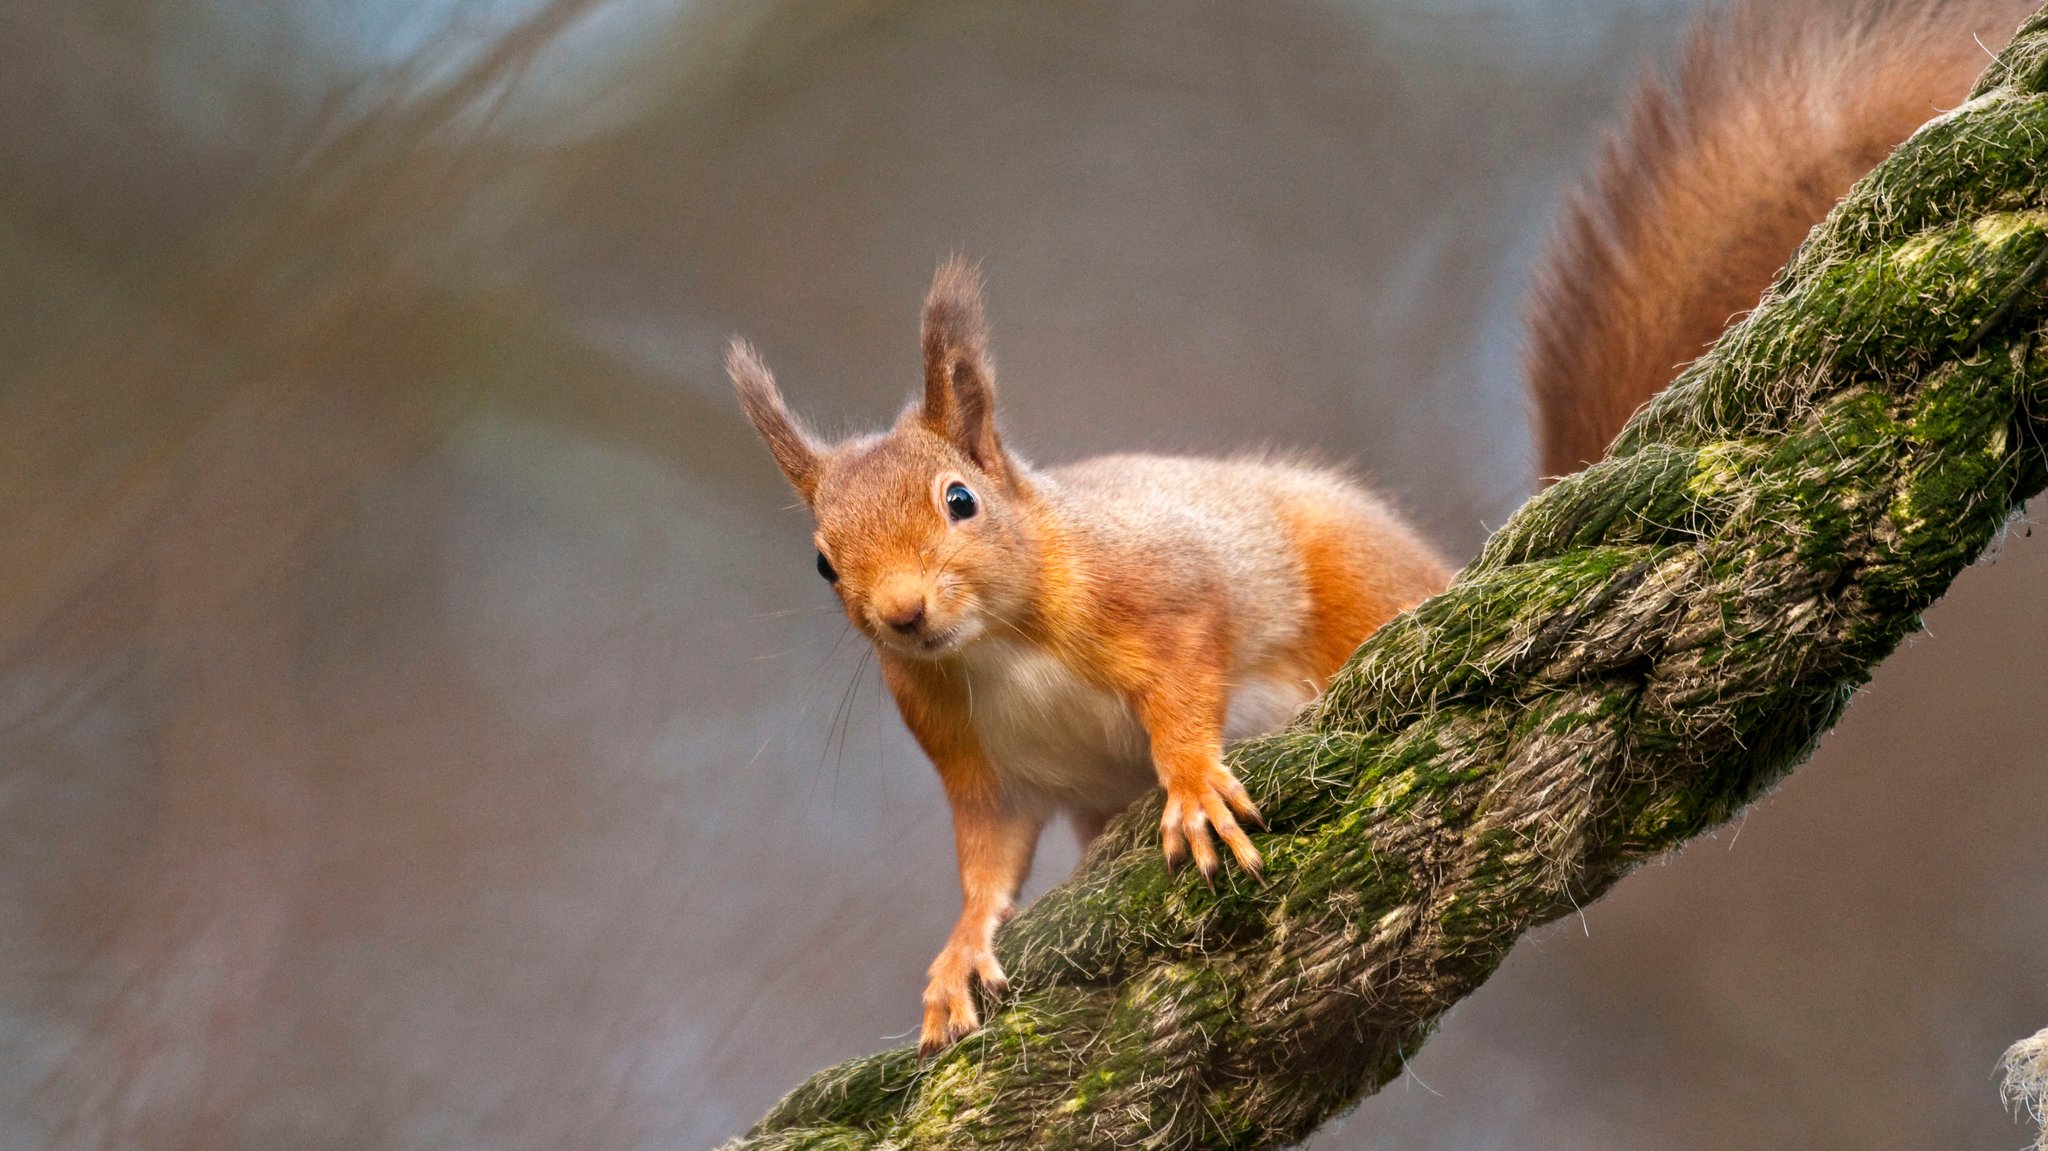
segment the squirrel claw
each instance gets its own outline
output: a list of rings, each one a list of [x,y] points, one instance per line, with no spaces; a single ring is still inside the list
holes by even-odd
[[[918,1047],[919,1058],[921,1062],[951,1046],[977,1029],[980,1022],[970,997],[938,1003],[927,1002]]]
[[[1186,852],[1191,854],[1205,881],[1213,889],[1213,877],[1221,863],[1214,842],[1220,838],[1240,867],[1257,878],[1262,870],[1262,858],[1238,822],[1239,813],[1254,821],[1259,815],[1240,784],[1219,761],[1200,779],[1168,784],[1168,798],[1162,816],[1162,840],[1170,872]]]
[[[956,944],[947,947],[931,967],[931,978],[924,995],[924,1012],[918,1048],[920,1062],[973,1033],[981,1024],[972,989],[974,983],[979,982],[986,996],[994,999],[1008,990],[1007,976],[992,952],[985,947],[975,948]]]

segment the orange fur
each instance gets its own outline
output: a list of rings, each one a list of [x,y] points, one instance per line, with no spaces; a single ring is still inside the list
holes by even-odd
[[[1310,601],[1308,635],[1297,672],[1312,681],[1318,691],[1372,632],[1411,604],[1413,589],[1440,579],[1439,561],[1398,522],[1388,522],[1368,540],[1359,539],[1353,519],[1331,515],[1326,507],[1313,503],[1287,508],[1282,516],[1307,580]]]

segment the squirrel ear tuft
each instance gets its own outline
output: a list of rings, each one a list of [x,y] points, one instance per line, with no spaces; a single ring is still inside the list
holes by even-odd
[[[938,267],[924,305],[922,334],[925,393],[920,415],[924,423],[967,453],[982,469],[999,478],[1007,478],[1010,469],[996,429],[994,369],[987,350],[987,330],[983,307],[981,278],[977,268],[957,255],[947,259]]]
[[[808,504],[816,490],[822,448],[789,411],[773,377],[758,353],[748,342],[734,337],[729,346],[724,366],[733,382],[746,417],[759,433],[785,477]]]

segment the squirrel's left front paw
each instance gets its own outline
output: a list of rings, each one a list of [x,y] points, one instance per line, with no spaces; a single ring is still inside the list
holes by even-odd
[[[1238,822],[1240,818],[1263,828],[1264,822],[1243,786],[1220,761],[1191,778],[1170,780],[1166,786],[1167,798],[1162,819],[1162,839],[1169,867],[1176,865],[1191,852],[1205,880],[1214,874],[1220,862],[1210,836],[1211,829],[1229,848],[1240,866],[1256,877],[1262,868],[1262,858]]]
[[[919,1045],[920,1058],[927,1057],[972,1033],[980,1024],[972,990],[973,981],[978,980],[989,995],[999,995],[1008,988],[1007,977],[990,949],[950,944],[934,962],[930,970],[930,980],[923,997],[924,1013]]]

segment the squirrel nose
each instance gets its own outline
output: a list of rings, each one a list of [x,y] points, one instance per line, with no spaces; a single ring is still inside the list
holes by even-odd
[[[882,621],[897,631],[908,634],[918,630],[926,614],[926,608],[923,597],[910,598],[880,609],[878,613]]]

